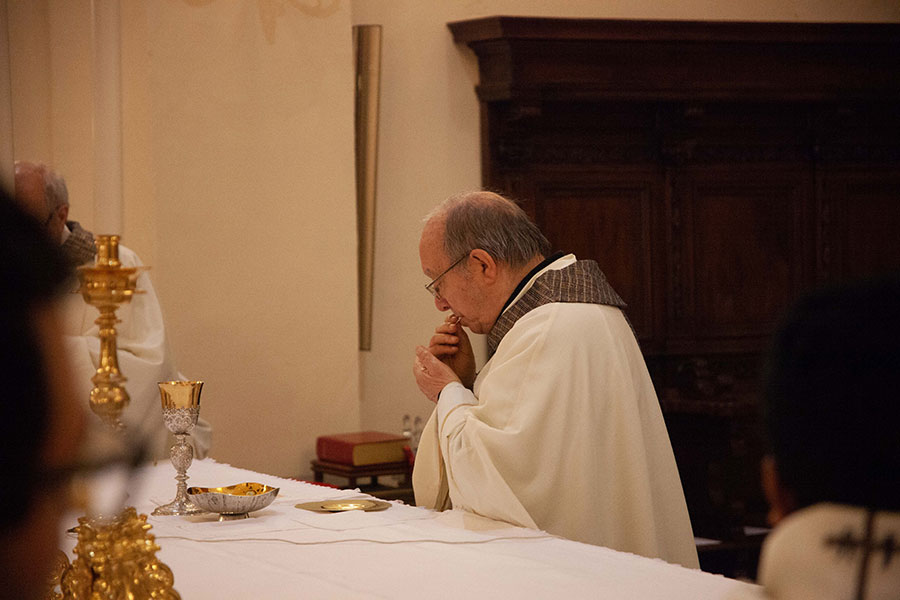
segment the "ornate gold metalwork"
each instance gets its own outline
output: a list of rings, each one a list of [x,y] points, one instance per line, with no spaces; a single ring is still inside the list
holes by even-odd
[[[100,346],[100,364],[91,380],[94,384],[90,397],[90,407],[104,422],[117,429],[123,429],[119,416],[130,400],[124,386],[126,378],[120,371],[117,358],[116,323],[120,322],[115,313],[120,304],[130,302],[133,295],[140,292],[136,287],[136,280],[140,271],[146,267],[123,267],[118,257],[119,235],[97,235],[96,239],[97,257],[94,266],[83,265],[77,269],[81,283],[80,291],[85,301],[99,310],[100,314],[95,323],[99,326]]]
[[[47,600],[64,600],[64,597],[60,590],[62,577],[70,566],[69,559],[62,550],[58,550],[53,567],[50,573],[49,586],[49,592],[47,596]]]
[[[173,589],[174,577],[169,567],[156,558],[156,552],[160,549],[153,535],[149,533],[151,526],[146,523],[147,516],[137,514],[134,508],[130,507],[106,525],[81,516],[75,530],[79,538],[74,551],[77,556],[56,581],[60,588],[60,592],[53,591],[51,597],[75,600],[112,600],[117,599],[150,600],[180,600],[180,595]]]
[[[77,558],[70,564],[66,555],[60,551],[53,569],[48,597],[53,600],[110,600],[126,598],[133,600],[180,600],[180,595],[173,589],[174,577],[170,568],[156,558],[159,548],[147,522],[147,515],[138,515],[134,507],[127,507],[113,520],[81,516],[74,530],[78,536],[78,541],[73,551]],[[90,407],[107,424],[124,435],[124,426],[120,419],[121,413],[130,400],[124,386],[126,379],[119,370],[117,356],[116,309],[141,290],[135,290],[137,276],[144,267],[130,268],[122,267],[118,254],[119,235],[97,235],[96,239],[97,257],[94,265],[79,267],[80,291],[85,301],[99,309],[100,315],[95,322],[99,327],[100,343],[100,365],[91,380],[95,385],[90,394]]]

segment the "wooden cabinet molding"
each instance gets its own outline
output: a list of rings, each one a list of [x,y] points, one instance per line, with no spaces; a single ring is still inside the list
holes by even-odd
[[[480,80],[477,89],[480,100],[489,101],[518,98],[553,99],[761,99],[770,98],[804,100],[899,97],[900,91],[900,24],[786,23],[563,19],[496,16],[448,24],[456,42],[468,45],[479,57]]]

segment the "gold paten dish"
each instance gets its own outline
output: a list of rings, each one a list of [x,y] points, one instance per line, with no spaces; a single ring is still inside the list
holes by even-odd
[[[207,511],[220,514],[220,521],[225,520],[248,518],[249,513],[266,507],[273,502],[280,489],[255,482],[249,482],[222,487],[191,487],[187,489],[187,495],[193,503]]]
[[[390,503],[378,500],[358,499],[352,500],[338,500],[311,502],[298,504],[294,507],[317,512],[324,512],[329,513],[350,511],[353,510],[361,510],[366,512],[370,512],[384,510],[390,507]]]

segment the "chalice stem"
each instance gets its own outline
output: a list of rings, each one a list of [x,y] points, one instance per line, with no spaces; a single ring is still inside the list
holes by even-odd
[[[184,515],[197,514],[203,511],[188,499],[186,482],[188,478],[187,471],[193,459],[193,447],[185,441],[186,434],[175,434],[176,442],[170,449],[170,455],[171,461],[176,470],[175,478],[177,483],[175,499],[167,505],[161,506],[154,510],[153,515]]]
[[[177,471],[176,476],[177,486],[175,502],[189,502],[186,493],[187,487],[186,482],[188,478],[187,471],[192,462],[193,456],[193,449],[191,445],[186,443],[184,434],[179,434],[175,436],[177,443],[170,449],[170,458]]]

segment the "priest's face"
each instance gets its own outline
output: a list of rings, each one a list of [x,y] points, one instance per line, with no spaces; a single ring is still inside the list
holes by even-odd
[[[470,260],[469,256],[457,257],[450,257],[445,254],[443,243],[443,220],[433,219],[426,224],[421,237],[419,249],[421,265],[424,274],[433,281],[430,287],[433,295],[436,308],[440,311],[449,311],[458,316],[461,324],[475,333],[488,333],[496,317],[496,310],[492,311],[480,278],[470,270]]]

